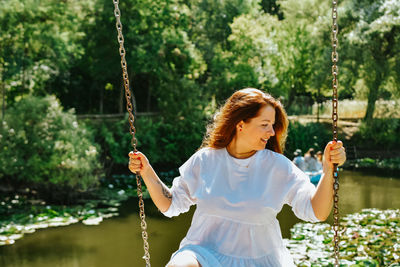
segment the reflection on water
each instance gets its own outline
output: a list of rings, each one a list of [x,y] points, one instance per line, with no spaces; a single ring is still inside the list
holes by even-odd
[[[120,216],[106,220],[98,226],[86,226],[82,224],[40,230],[33,234],[28,234],[22,240],[18,240],[14,245],[0,247],[0,266],[11,267],[102,267],[114,266],[119,267],[144,266],[144,262],[141,258],[143,254],[143,250],[137,204],[136,200],[130,200],[121,207]],[[341,215],[357,212],[364,208],[377,208],[381,209],[400,208],[400,179],[382,178],[357,172],[344,171],[340,173],[340,211]],[[152,267],[164,266],[178,246],[180,241],[184,237],[189,226],[194,209],[187,213],[169,220],[159,213],[150,200],[145,202],[148,227],[151,259]],[[290,207],[285,206],[278,218],[281,224],[283,236],[289,238],[290,228],[299,221],[292,213]],[[328,222],[332,221],[331,216]]]

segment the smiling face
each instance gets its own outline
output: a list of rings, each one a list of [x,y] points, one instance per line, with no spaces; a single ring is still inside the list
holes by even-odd
[[[248,157],[254,154],[257,150],[261,150],[267,148],[275,152],[282,154],[284,149],[287,132],[288,121],[286,113],[280,101],[272,97],[271,95],[254,88],[247,88],[237,91],[229,97],[225,103],[216,114],[212,123],[207,127],[207,131],[201,147],[209,147],[217,149],[226,148],[231,155],[235,157],[242,158]]]
[[[256,117],[251,119],[246,122],[242,121],[237,124],[236,135],[237,140],[239,145],[241,146],[241,150],[260,150],[264,149],[270,137],[275,135],[274,127],[275,121],[275,108],[270,105],[266,105],[261,107]]]

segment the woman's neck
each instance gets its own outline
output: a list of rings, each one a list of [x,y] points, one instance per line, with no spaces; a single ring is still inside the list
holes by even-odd
[[[247,149],[244,147],[239,145],[236,138],[234,138],[228,145],[226,148],[227,152],[232,156],[236,158],[243,159],[248,158],[255,154],[257,151],[255,150]]]

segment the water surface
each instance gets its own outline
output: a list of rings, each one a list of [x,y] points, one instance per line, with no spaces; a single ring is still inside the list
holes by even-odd
[[[143,254],[143,248],[141,236],[140,221],[138,215],[137,201],[133,199],[126,202],[120,207],[120,216],[108,219],[97,226],[87,226],[80,223],[73,225],[39,230],[32,234],[27,234],[22,240],[17,240],[14,245],[0,247],[0,266],[9,267],[116,267],[146,266],[141,258]],[[362,208],[377,208],[381,209],[400,208],[400,178],[380,177],[358,172],[342,171],[340,175],[340,182],[339,205],[341,217],[349,213],[359,212]],[[164,217],[150,201],[145,201],[150,246],[151,264],[156,267],[165,265],[174,251],[178,248],[180,240],[184,237],[189,226],[194,211],[194,207],[187,213],[171,219]],[[290,238],[290,228],[300,220],[296,218],[289,207],[285,206],[282,212],[278,215],[281,225],[283,237]],[[327,222],[332,222],[331,216]]]

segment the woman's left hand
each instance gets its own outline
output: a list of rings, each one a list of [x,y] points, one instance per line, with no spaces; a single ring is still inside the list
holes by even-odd
[[[333,170],[333,164],[338,164],[339,166],[343,164],[346,160],[346,153],[342,141],[338,140],[337,142],[333,141],[330,141],[326,146],[324,152],[323,166],[324,170],[328,169],[329,170]]]

